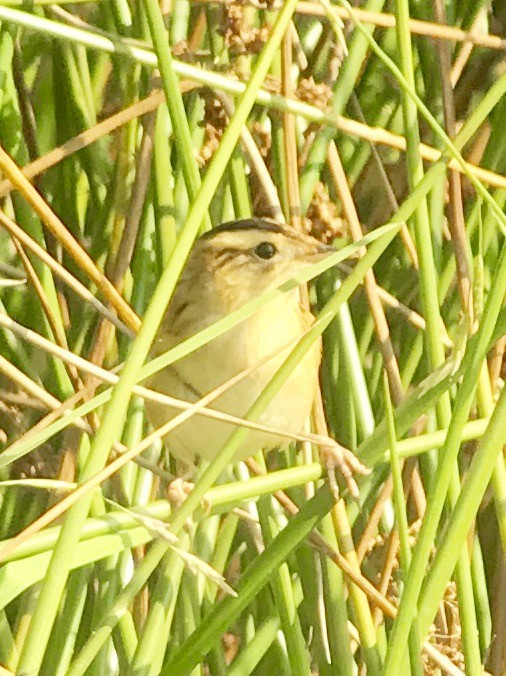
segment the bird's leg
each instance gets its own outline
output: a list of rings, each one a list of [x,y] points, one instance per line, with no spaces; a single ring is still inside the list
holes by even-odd
[[[328,443],[320,443],[320,454],[322,462],[327,471],[330,487],[336,499],[339,499],[339,488],[336,480],[335,471],[339,470],[346,482],[349,492],[354,499],[358,501],[359,495],[358,486],[355,479],[354,474],[366,475],[370,473],[370,469],[365,466],[350,450],[339,444],[334,440],[329,437],[327,439]]]
[[[179,509],[188,496],[194,488],[194,483],[188,480],[193,478],[197,467],[192,463],[183,463],[178,459],[176,462],[176,471],[178,476],[169,483],[166,490],[166,496],[171,508],[172,512]],[[187,518],[185,525],[186,530],[190,531],[193,525],[192,518]]]

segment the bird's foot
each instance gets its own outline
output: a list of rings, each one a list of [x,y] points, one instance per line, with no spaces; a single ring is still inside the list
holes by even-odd
[[[193,483],[186,480],[185,477],[178,477],[169,484],[167,488],[167,498],[169,502],[174,509],[179,509],[194,487]]]
[[[357,501],[359,497],[359,489],[354,474],[367,475],[371,472],[355,455],[352,451],[342,446],[329,437],[328,444],[322,444],[320,447],[320,453],[322,461],[327,471],[330,488],[336,499],[339,499],[339,488],[336,479],[336,470],[338,470],[344,478],[351,496]]]
[[[171,506],[172,510],[178,510],[194,488],[194,483],[187,481],[184,476],[175,479],[167,486],[167,499]],[[204,498],[201,503],[205,516],[207,516],[211,507],[210,503]],[[194,524],[190,517],[186,523],[186,527],[188,528]]]

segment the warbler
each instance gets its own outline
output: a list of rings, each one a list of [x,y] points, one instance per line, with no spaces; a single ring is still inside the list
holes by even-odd
[[[153,346],[154,356],[159,355],[239,308],[252,299],[290,279],[305,266],[332,252],[332,248],[288,226],[256,218],[251,218],[223,224],[204,234],[194,244],[161,324]],[[299,289],[295,288],[267,303],[247,319],[182,359],[155,374],[149,382],[151,389],[188,402],[195,402],[231,378],[264,360],[262,364],[213,401],[210,408],[243,418],[285,359],[297,340],[314,321],[314,316],[301,302]],[[321,357],[321,341],[317,339],[259,418],[261,424],[292,434],[301,432],[310,414],[316,393]],[[212,461],[233,431],[231,424],[200,416],[194,416],[169,432],[166,438],[169,452],[190,469],[199,457]],[[286,444],[287,438],[256,430],[250,432],[235,456],[234,461],[243,460],[262,450]],[[157,428],[179,413],[177,409],[146,401],[148,419]],[[280,351],[292,339],[292,345]],[[267,362],[265,358],[277,351]]]

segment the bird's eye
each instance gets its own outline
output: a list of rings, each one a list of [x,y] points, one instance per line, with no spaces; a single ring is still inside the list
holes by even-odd
[[[257,245],[254,251],[258,257],[266,260],[272,258],[277,252],[276,248],[271,242],[265,241]]]

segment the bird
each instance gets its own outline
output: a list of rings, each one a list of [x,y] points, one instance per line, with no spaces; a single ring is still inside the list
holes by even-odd
[[[222,224],[200,236],[194,244],[160,325],[152,347],[153,357],[162,354],[267,291],[279,286],[309,265],[335,251],[332,247],[288,225],[259,218],[248,218]],[[244,417],[288,355],[296,341],[314,322],[314,316],[301,300],[300,289],[296,287],[271,300],[242,322],[181,359],[153,374],[148,384],[151,389],[190,403],[195,402],[239,373],[249,370],[248,374],[215,399],[209,407],[237,417]],[[317,391],[321,358],[321,340],[317,338],[262,414],[258,422],[291,435],[301,432],[310,415]],[[195,415],[171,430],[164,439],[170,454],[184,467],[192,469],[200,458],[210,461],[217,455],[233,431],[233,426],[215,419]],[[253,429],[236,452],[234,463],[249,458],[259,451],[287,445],[287,437]],[[149,422],[157,429],[179,413],[178,409],[147,400],[146,409]]]

